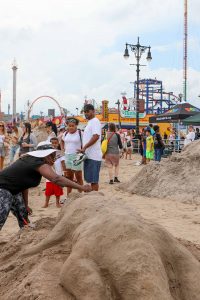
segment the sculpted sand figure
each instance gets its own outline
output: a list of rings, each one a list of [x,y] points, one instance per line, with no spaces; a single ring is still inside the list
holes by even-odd
[[[143,219],[134,212],[134,205],[133,201],[127,202],[117,199],[113,200],[107,198],[99,193],[92,193],[69,203],[62,209],[62,218],[56,225],[46,238],[36,245],[28,248],[23,255],[28,256],[41,252],[46,249],[64,242],[70,245],[71,252],[61,269],[60,278],[60,282],[66,291],[79,300],[111,300],[119,300],[123,299],[128,300],[199,300],[200,294],[200,265],[193,255],[165,230],[160,226],[152,222]]]

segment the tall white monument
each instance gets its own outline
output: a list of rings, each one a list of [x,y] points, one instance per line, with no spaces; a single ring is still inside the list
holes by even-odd
[[[16,79],[17,71],[18,67],[15,58],[12,65],[13,75],[13,122],[16,122],[17,121],[16,108]]]

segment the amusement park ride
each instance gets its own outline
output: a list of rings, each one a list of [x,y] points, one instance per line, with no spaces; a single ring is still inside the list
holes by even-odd
[[[160,114],[171,109],[175,105],[182,100],[182,95],[176,96],[172,92],[168,92],[164,91],[162,81],[155,79],[143,79],[139,81],[139,110],[140,126],[146,126],[149,122],[149,117],[156,114]],[[117,102],[119,108],[113,107],[109,107],[109,101],[105,100],[102,101],[102,105],[98,105],[98,103],[93,99],[89,99],[85,98],[84,104],[89,103],[93,104],[96,110],[97,116],[102,123],[107,123],[112,122],[119,125],[120,127],[131,128],[135,128],[136,118],[136,88],[137,82],[134,82],[134,94],[132,98],[126,98],[125,94],[122,94],[122,100]],[[56,103],[60,111],[60,116],[56,119],[66,116],[65,110],[61,107],[58,101],[54,98],[50,96],[40,96],[30,103],[28,109],[28,119],[31,119],[31,112],[33,107],[36,102],[47,99],[52,100]],[[81,123],[87,123],[82,113],[78,116],[77,116]]]
[[[165,92],[163,88],[163,84],[162,81],[155,79],[141,79],[143,80],[139,80],[139,101],[143,101],[144,105],[144,110],[146,114],[160,114],[165,112],[170,109],[179,102],[181,102],[182,98],[181,100],[182,95],[177,96],[172,93],[174,92]],[[135,100],[137,86],[137,82],[134,82],[134,98]]]

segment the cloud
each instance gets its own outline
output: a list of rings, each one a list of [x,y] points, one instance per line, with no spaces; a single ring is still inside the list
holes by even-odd
[[[161,4],[160,0],[147,1],[143,0],[121,0],[117,1],[111,0],[37,0],[33,1],[17,0],[1,1],[0,19],[1,17],[0,30],[1,51],[0,60],[0,87],[2,91],[3,109],[7,111],[7,105],[12,102],[12,75],[11,64],[14,57],[17,59],[19,68],[17,72],[17,107],[18,111],[24,110],[25,103],[47,93],[60,101],[61,105],[75,113],[75,108],[82,105],[85,95],[98,101],[106,98],[114,105],[117,99],[121,97],[121,92],[125,90],[128,94],[133,95],[133,86],[129,83],[136,79],[135,67],[130,67],[129,63],[134,61],[133,55],[128,63],[124,61],[123,54],[125,42],[136,42],[139,34],[142,43],[152,46],[153,61],[150,68],[146,67],[141,69],[141,77],[156,77],[164,82],[165,88],[179,94],[182,90],[182,40],[183,18],[183,3],[179,0],[166,0]],[[190,29],[190,62],[188,91],[191,101],[196,101],[198,87],[200,75],[200,66],[197,61],[200,38],[197,31]],[[197,26],[200,22],[197,16],[200,8],[200,3],[196,0],[190,4],[189,13],[191,27]],[[42,101],[35,106],[34,111],[46,110],[54,106],[54,102]]]

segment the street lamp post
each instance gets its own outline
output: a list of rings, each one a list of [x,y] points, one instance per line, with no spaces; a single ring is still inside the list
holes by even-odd
[[[136,135],[138,138],[139,132],[139,80],[140,66],[143,66],[140,64],[140,60],[143,53],[148,49],[147,57],[147,61],[151,61],[152,60],[151,51],[151,47],[149,46],[144,46],[140,45],[139,38],[138,36],[138,40],[136,45],[126,43],[126,46],[124,54],[124,58],[127,59],[129,58],[129,53],[128,48],[130,48],[132,52],[134,52],[136,60],[136,69],[137,80],[136,99]]]
[[[178,96],[180,102],[182,102],[183,96],[183,94],[181,92]]]
[[[120,103],[119,98],[115,104],[118,106],[118,117],[119,129],[121,129],[121,122],[120,109]]]
[[[17,121],[16,110],[16,75],[18,67],[15,58],[12,65],[13,75],[13,123]]]
[[[79,108],[76,108],[77,114],[78,117],[78,112]]]

